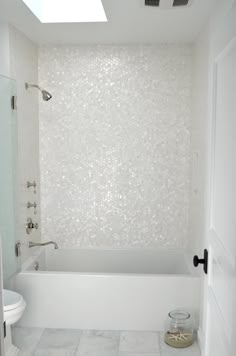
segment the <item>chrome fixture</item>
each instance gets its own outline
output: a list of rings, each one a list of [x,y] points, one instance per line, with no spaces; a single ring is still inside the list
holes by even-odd
[[[33,187],[36,188],[36,183],[34,180],[33,182],[27,181],[27,188]]]
[[[27,221],[26,226],[26,230],[27,234],[30,234],[31,230],[34,229],[38,229],[38,223],[33,223],[32,219],[30,218],[28,218]]]
[[[37,271],[39,270],[40,266],[38,261],[36,261],[34,265],[34,270]]]
[[[52,244],[54,245],[54,249],[58,249],[58,246],[55,242],[51,241],[43,243],[35,243],[31,241],[29,243],[29,248],[39,246],[44,246]]]
[[[37,206],[37,203],[35,202],[33,203],[27,202],[27,208],[29,208],[33,207],[35,210]]]
[[[31,181],[27,181],[26,185],[27,187],[28,188],[33,187],[34,189],[34,194],[36,194],[36,187],[37,185],[35,181],[29,182]]]
[[[21,243],[19,240],[15,245],[15,255],[16,257],[20,257],[21,253],[20,249],[21,245]]]
[[[31,87],[33,87],[39,89],[41,91],[43,100],[45,101],[49,101],[52,97],[52,95],[47,91],[43,89],[37,85],[35,84],[31,84],[25,83],[25,88],[26,90],[30,88]]]
[[[33,203],[27,202],[27,208],[29,209],[30,208],[34,208],[34,214],[35,216],[37,212],[36,211],[37,203],[35,202]]]

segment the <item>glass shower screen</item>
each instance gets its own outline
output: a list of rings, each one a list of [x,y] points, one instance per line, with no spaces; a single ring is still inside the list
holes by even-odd
[[[0,178],[0,235],[2,242],[3,279],[6,280],[18,270],[19,264],[19,259],[15,255],[16,231],[16,151],[17,137],[16,114],[12,104],[13,98],[16,94],[16,83],[14,80],[1,76],[0,77],[0,167],[1,171]]]

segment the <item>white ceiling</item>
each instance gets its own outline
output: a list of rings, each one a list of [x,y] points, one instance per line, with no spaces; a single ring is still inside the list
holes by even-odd
[[[85,44],[146,43],[181,42],[179,43],[193,42],[202,28],[206,23],[210,13],[214,9],[215,0],[194,0],[191,6],[172,9],[167,10],[143,6],[145,0],[102,0],[105,11],[108,19],[108,23],[85,23],[63,24],[42,24],[31,12],[21,0],[0,0],[0,20],[9,22],[19,29],[34,41],[40,44]]]

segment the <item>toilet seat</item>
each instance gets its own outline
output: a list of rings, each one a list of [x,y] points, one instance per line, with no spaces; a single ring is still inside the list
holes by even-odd
[[[15,292],[9,290],[5,290],[4,288],[3,292],[4,308],[4,310],[5,312],[19,308],[23,303],[24,301],[23,297],[19,294]]]
[[[3,289],[3,299],[4,319],[6,327],[6,334],[4,340],[5,348],[5,352],[6,356],[18,356],[20,355],[20,351],[17,347],[13,345],[12,341],[11,326],[19,321],[23,314],[26,307],[26,303],[23,297],[18,293],[8,290]]]
[[[4,318],[6,322],[6,325],[11,325],[16,323],[22,316],[24,312],[26,305],[26,304],[23,297],[19,294],[15,292],[8,290],[3,290],[4,310]]]

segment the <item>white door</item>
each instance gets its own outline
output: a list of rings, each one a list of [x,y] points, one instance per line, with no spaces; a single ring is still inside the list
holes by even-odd
[[[236,254],[236,4],[235,2],[216,28],[212,41],[212,63],[213,69],[212,98],[212,159],[211,180],[210,214],[208,234],[209,262],[209,270],[207,284],[206,351],[205,356],[236,356],[235,338],[236,334]]]

